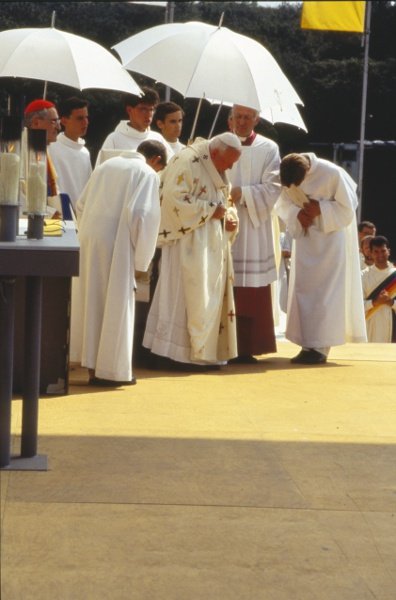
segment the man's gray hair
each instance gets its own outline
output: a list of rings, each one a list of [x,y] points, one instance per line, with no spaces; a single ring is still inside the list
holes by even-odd
[[[46,118],[48,114],[48,109],[41,109],[43,110],[35,111],[31,112],[24,116],[24,125],[29,128],[31,126],[33,119],[37,118],[42,119],[46,119]]]

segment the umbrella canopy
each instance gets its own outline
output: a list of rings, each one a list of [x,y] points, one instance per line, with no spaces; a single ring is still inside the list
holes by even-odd
[[[295,126],[307,132],[307,128],[296,105],[297,104],[286,104],[282,106],[269,107],[259,112],[259,116],[273,124],[278,123],[283,123]],[[219,104],[220,106],[232,107],[232,102],[224,102],[217,100],[212,100],[208,100],[213,104]]]
[[[113,47],[120,56],[125,68],[144,74],[173,88],[186,97],[213,98],[250,107],[262,111],[270,107],[274,108],[303,102],[271,54],[258,42],[225,28],[215,26],[200,22],[166,24],[154,27],[132,36]]]
[[[50,27],[52,28],[25,28],[9,30],[0,32],[0,77],[20,77],[54,82],[70,86],[81,90],[91,88],[110,89],[140,95],[141,90],[131,76],[122,66],[115,56],[99,44],[88,39]]]

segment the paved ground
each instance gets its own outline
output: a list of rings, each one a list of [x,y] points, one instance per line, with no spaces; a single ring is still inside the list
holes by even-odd
[[[73,370],[70,395],[40,399],[39,452],[48,456],[48,472],[1,472],[1,600],[396,600],[396,345],[350,345],[332,350],[328,365],[312,367],[292,366],[288,359],[297,352],[294,346],[280,340],[277,354],[260,358],[258,365],[224,367],[220,373],[182,374],[138,371],[138,386],[113,390],[88,388],[83,370]],[[13,452],[18,453],[22,402],[13,400]]]

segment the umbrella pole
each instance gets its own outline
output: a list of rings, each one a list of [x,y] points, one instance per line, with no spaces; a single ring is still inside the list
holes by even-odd
[[[193,142],[194,138],[195,131],[198,119],[198,118],[202,103],[204,97],[201,97],[199,101],[195,116],[189,141],[188,142],[189,144]]]
[[[51,21],[51,27],[53,28],[55,27],[56,11],[54,11],[52,12]],[[48,84],[48,82],[46,81],[44,82],[43,99],[46,99]]]
[[[221,101],[221,102],[216,113],[212,126],[209,133],[209,139],[211,138],[217,121],[223,104],[223,101]]]

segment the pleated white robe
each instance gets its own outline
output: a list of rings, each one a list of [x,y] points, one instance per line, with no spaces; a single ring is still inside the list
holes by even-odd
[[[78,233],[81,246],[80,261],[80,276],[74,281],[72,304],[71,359],[95,371],[96,377],[118,381],[127,381],[132,379],[132,350],[135,302],[135,270],[146,271],[155,250],[160,218],[158,179],[156,173],[146,164],[143,156],[137,153],[135,158],[114,157],[110,159],[94,170],[93,174],[77,204]]]
[[[233,279],[231,252],[231,240],[236,234],[225,231],[222,220],[211,218],[218,203],[226,203],[229,192],[229,182],[217,172],[210,158],[209,144],[206,140],[197,142],[183,150],[173,158],[163,175],[161,222],[159,234],[159,244],[162,248],[161,271],[148,317],[143,344],[157,354],[180,362],[202,364],[212,364],[222,362],[236,356],[235,310],[232,287]],[[228,208],[228,213],[237,219],[236,212],[233,208]]]
[[[285,223],[293,241],[287,312],[286,338],[293,342],[307,348],[324,348],[351,342],[366,342],[366,335],[358,247],[355,211],[357,206],[356,185],[349,175],[340,167],[328,161],[318,158],[312,153],[307,153],[311,161],[311,167],[299,188],[308,196],[320,202],[321,215],[315,218],[313,224],[305,234],[297,216],[301,208],[295,204],[287,188],[284,188],[275,206],[278,215]]]
[[[280,191],[279,180],[279,150],[276,143],[260,135],[256,136],[251,146],[242,146],[242,153],[240,158],[227,173],[233,187],[241,187],[242,193],[241,201],[237,205],[239,224],[239,232],[236,240],[232,248],[236,287],[264,287],[277,279],[277,273],[274,249],[272,221],[272,212]]]

